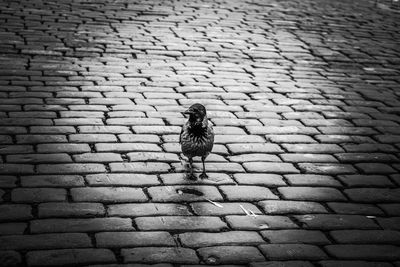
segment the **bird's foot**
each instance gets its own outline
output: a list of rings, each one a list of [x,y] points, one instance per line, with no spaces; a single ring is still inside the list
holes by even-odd
[[[207,179],[208,177],[208,175],[204,172],[201,174],[200,174],[199,178],[203,179]]]

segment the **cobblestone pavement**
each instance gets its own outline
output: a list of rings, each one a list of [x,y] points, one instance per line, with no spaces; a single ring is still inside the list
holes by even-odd
[[[143,266],[157,263],[163,266],[227,265],[231,266],[332,267],[400,267],[400,126],[400,15],[387,10],[377,10],[370,1],[326,0],[157,1],[95,0],[2,0],[0,4],[0,126],[0,266]],[[211,178],[194,182],[185,179],[185,161],[179,152],[178,135],[185,118],[179,113],[196,101],[205,104],[216,133],[216,144],[206,163]]]

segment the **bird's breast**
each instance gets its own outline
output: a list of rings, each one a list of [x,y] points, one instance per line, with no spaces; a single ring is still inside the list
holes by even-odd
[[[213,136],[209,134],[205,130],[205,134],[200,135],[189,131],[185,132],[183,132],[181,138],[181,145],[182,151],[185,155],[190,157],[199,156],[205,156],[209,154],[213,146]]]

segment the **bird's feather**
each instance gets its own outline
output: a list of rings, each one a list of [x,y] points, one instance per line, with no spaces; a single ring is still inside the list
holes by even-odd
[[[195,127],[188,122],[182,127],[182,130],[180,136],[180,141],[183,154],[189,158],[197,156],[206,157],[211,151],[213,146],[214,140],[214,135],[213,130],[211,125],[203,126],[205,125],[200,125]]]

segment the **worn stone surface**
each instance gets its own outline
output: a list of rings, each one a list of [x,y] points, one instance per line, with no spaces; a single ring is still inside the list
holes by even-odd
[[[72,0],[7,0],[0,3],[0,266],[81,266],[114,267],[154,266],[163,267],[234,266],[327,267],[352,266],[399,267],[400,229],[400,48],[400,14],[382,6],[394,1],[330,0],[250,0],[141,1],[103,0],[90,1]],[[179,145],[181,126],[187,119],[182,112],[196,102],[206,105],[209,122],[214,127],[215,144],[206,161],[207,179],[187,180],[188,165]],[[199,158],[194,158],[194,173],[198,178],[203,167]]]

